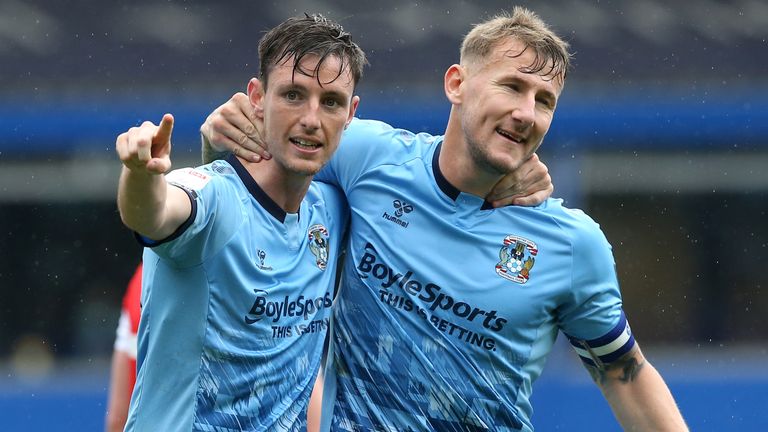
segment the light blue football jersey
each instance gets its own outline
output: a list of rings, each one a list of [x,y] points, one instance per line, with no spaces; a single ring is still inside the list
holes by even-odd
[[[193,211],[188,221],[167,239],[144,250],[142,313],[140,321],[137,382],[130,409],[127,431],[306,431],[306,409],[316,376],[329,323],[337,256],[348,218],[348,206],[338,188],[313,183],[296,214],[287,214],[263,192],[235,157],[198,168],[173,171],[167,176],[168,182],[184,189],[190,195]]]
[[[333,312],[331,346],[326,371],[322,430],[345,431],[532,431],[530,398],[532,385],[541,372],[559,330],[565,333],[585,362],[608,362],[629,351],[635,345],[624,315],[610,246],[596,223],[581,211],[564,208],[560,200],[550,199],[535,208],[510,206],[494,210],[481,198],[460,192],[446,181],[437,163],[442,137],[396,130],[381,122],[355,119],[344,135],[340,149],[318,178],[341,186],[352,209],[350,239],[345,260],[343,280]]]

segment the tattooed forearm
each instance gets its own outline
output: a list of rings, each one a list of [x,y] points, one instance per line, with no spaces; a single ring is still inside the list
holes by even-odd
[[[646,363],[643,358],[640,362],[634,353],[628,353],[627,355],[609,364],[601,364],[598,366],[589,366],[588,369],[594,381],[601,385],[605,384],[610,380],[616,380],[624,384],[629,383],[635,380],[639,373]]]
[[[221,152],[214,150],[209,141],[205,137],[201,135],[202,147],[201,145],[202,161],[205,165],[212,162],[215,160],[224,159],[230,153],[227,151],[221,151]]]
[[[621,368],[622,374],[618,378],[621,382],[626,383],[630,382],[635,380],[640,371],[645,365],[645,361],[639,363],[636,357],[632,357],[618,362],[615,365],[611,365],[611,367]]]

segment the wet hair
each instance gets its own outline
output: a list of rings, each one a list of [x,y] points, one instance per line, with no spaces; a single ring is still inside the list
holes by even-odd
[[[535,57],[531,65],[520,69],[524,73],[539,74],[550,79],[555,79],[563,85],[570,66],[569,44],[556,35],[543,20],[538,17],[535,13],[525,8],[516,6],[511,13],[503,13],[475,26],[464,38],[461,48],[461,64],[484,64],[490,56],[492,49],[510,37],[516,39],[524,44],[525,48],[513,56],[519,56],[529,49],[534,49]]]
[[[351,40],[351,35],[343,30],[341,25],[319,14],[309,15],[305,13],[305,17],[294,17],[290,18],[268,31],[261,39],[258,47],[260,62],[260,78],[265,88],[268,84],[268,75],[274,67],[293,57],[293,74],[299,73],[304,75],[316,77],[320,85],[327,84],[320,82],[319,69],[327,58],[335,56],[340,60],[340,67],[336,76],[330,83],[339,78],[345,70],[349,70],[353,79],[353,84],[357,85],[363,73],[364,66],[368,63],[365,54],[359,46]],[[319,60],[314,70],[306,70],[301,67],[301,61],[308,55],[318,55]]]

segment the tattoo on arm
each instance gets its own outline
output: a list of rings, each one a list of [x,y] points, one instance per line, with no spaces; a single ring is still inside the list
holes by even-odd
[[[587,366],[588,369],[594,381],[601,385],[611,380],[616,380],[625,384],[633,382],[638,377],[639,373],[646,363],[645,360],[639,361],[634,350],[615,361],[609,364],[599,364],[595,366]]]
[[[230,153],[227,151],[218,152],[212,148],[212,147],[205,137],[201,135],[201,139],[202,143],[201,147],[202,159],[203,164],[207,164],[212,162],[215,160],[224,159]]]
[[[610,368],[621,369],[622,373],[621,375],[617,377],[620,381],[624,383],[628,383],[636,379],[640,371],[644,366],[646,362],[639,362],[634,356],[629,358],[621,360],[610,366],[612,367]]]

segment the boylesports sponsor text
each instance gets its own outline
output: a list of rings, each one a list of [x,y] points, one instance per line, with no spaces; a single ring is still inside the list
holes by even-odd
[[[499,316],[497,310],[486,310],[473,306],[466,302],[459,301],[450,295],[442,292],[442,287],[435,283],[418,280],[413,270],[408,270],[404,273],[399,272],[380,261],[375,248],[368,242],[365,247],[365,251],[357,265],[357,269],[362,278],[372,277],[380,280],[379,299],[382,303],[408,312],[413,311],[423,318],[427,320],[438,330],[448,335],[464,341],[490,350],[495,348],[495,340],[477,333],[460,325],[440,317],[436,315],[448,312],[454,317],[469,322],[481,323],[484,328],[494,332],[500,332],[508,320]],[[399,295],[390,290],[394,286],[401,288],[408,296]]]

